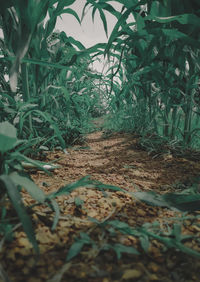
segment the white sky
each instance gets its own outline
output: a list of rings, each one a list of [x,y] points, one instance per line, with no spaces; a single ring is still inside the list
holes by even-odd
[[[62,15],[62,19],[58,18],[57,20],[56,29],[63,30],[69,36],[71,36],[78,40],[86,47],[90,47],[97,43],[103,43],[107,42],[106,36],[101,19],[100,19],[98,11],[96,11],[94,24],[92,20],[92,14],[91,16],[92,9],[90,9],[86,15],[80,27],[80,25],[74,16],[67,14]],[[86,2],[85,0],[77,0],[74,4],[68,7],[76,11],[80,18],[82,13],[83,8]],[[107,15],[108,33],[110,34],[116,22],[116,18],[106,11],[105,14]],[[108,3],[110,3],[115,9],[120,10],[121,5],[116,2],[112,1]]]
[[[107,42],[107,40],[101,19],[100,19],[98,11],[96,11],[94,23],[92,22],[92,18],[91,13],[92,9],[90,9],[83,21],[81,26],[78,22],[75,17],[69,14],[63,14],[62,19],[58,17],[56,25],[56,29],[59,29],[61,31],[65,31],[66,35],[74,37],[77,40],[81,42],[85,47],[90,47],[97,43],[103,43]],[[85,4],[87,0],[76,0],[74,4],[65,8],[70,8],[76,11],[80,18],[81,18],[82,11]],[[110,34],[116,22],[116,18],[106,11],[105,14],[107,15],[108,33]],[[108,3],[115,7],[115,9],[120,10],[122,4],[112,1]],[[0,28],[0,36],[3,36],[2,30]]]
[[[56,27],[59,31],[63,31],[68,35],[66,36],[71,36],[75,39],[79,41],[87,48],[88,48],[98,43],[106,43],[108,40],[105,33],[102,21],[99,15],[99,11],[96,11],[94,22],[92,20],[92,9],[89,9],[83,20],[82,24],[80,25],[74,16],[69,14],[63,14],[61,20],[60,16],[57,20]],[[80,18],[82,13],[83,8],[86,2],[85,0],[77,0],[74,4],[68,7],[76,11]],[[107,21],[108,31],[108,37],[111,32],[117,21],[115,17],[106,11],[105,13]],[[94,62],[93,66],[97,71],[101,72],[104,67],[104,63]],[[122,5],[116,2],[112,1],[108,2],[117,10],[120,11]],[[89,6],[88,6],[86,10],[87,11]]]
[[[62,18],[58,17],[55,30],[56,28],[60,31],[64,31],[67,35],[67,36],[71,36],[75,39],[79,41],[87,48],[92,46],[98,43],[106,43],[108,39],[107,38],[104,29],[103,24],[98,11],[96,11],[94,22],[92,20],[92,10],[91,8],[85,16],[81,26],[78,22],[74,16],[70,14],[62,14]],[[74,4],[65,8],[70,8],[76,11],[80,18],[82,13],[83,8],[87,0],[76,0]],[[107,20],[108,30],[108,36],[111,33],[113,28],[116,23],[116,18],[109,13],[105,12]],[[114,1],[109,2],[116,10],[120,11],[122,5]],[[94,63],[94,68],[101,72],[103,64],[98,63]],[[0,36],[2,36],[2,33],[0,29]],[[88,10],[88,6],[86,10]]]

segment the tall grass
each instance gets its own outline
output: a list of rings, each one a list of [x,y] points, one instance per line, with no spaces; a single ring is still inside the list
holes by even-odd
[[[122,130],[140,133],[143,145],[148,147],[153,139],[155,144],[169,142],[187,147],[200,148],[199,137],[200,123],[199,74],[199,47],[200,5],[198,0],[182,0],[165,1],[145,0],[124,1],[115,0],[123,6],[120,13],[106,0],[87,0],[81,17],[83,18],[87,7],[91,7],[93,20],[98,10],[106,35],[108,31],[105,10],[117,18],[117,23],[110,36],[107,44],[97,44],[87,50],[81,43],[63,32],[55,32],[57,17],[65,13],[71,14],[81,23],[77,13],[69,7],[77,0],[1,0],[0,27],[4,33],[0,41],[0,195],[1,213],[0,234],[6,240],[10,240],[14,226],[7,217],[5,198],[9,198],[28,237],[37,254],[39,250],[29,214],[21,198],[21,187],[25,188],[38,204],[47,204],[55,213],[52,229],[56,227],[59,217],[59,207],[54,199],[59,195],[68,194],[76,188],[91,185],[100,189],[110,189],[117,192],[120,188],[109,185],[104,185],[91,180],[87,177],[68,185],[49,195],[45,195],[23,171],[23,160],[46,171],[43,165],[30,159],[25,154],[33,152],[33,148],[52,149],[59,146],[64,149],[79,139],[83,133],[88,132],[90,119],[108,113],[109,127],[115,130]],[[168,238],[151,233],[145,227],[132,234],[148,240],[148,236],[159,240],[169,247],[178,248],[185,253],[199,257],[199,253],[192,251],[181,244],[180,225],[175,225]],[[107,56],[111,63],[106,76],[93,71],[89,66],[99,54]],[[195,200],[188,195],[177,199],[182,211],[193,211],[199,208],[199,199]],[[132,253],[136,251],[117,245],[116,250],[120,259],[120,250]],[[166,200],[173,205],[177,195],[170,194]],[[84,236],[81,247],[89,241],[90,237]],[[114,227],[123,229],[120,222],[113,222]],[[69,254],[70,259],[78,253]],[[134,20],[128,22],[130,14]]]
[[[113,81],[111,104],[110,102],[110,111],[112,119],[111,126],[119,130],[127,130],[157,134],[171,141],[176,141],[181,143],[187,147],[199,147],[199,131],[200,127],[199,120],[199,40],[198,31],[200,23],[200,7],[198,1],[193,1],[189,4],[187,0],[180,6],[177,1],[160,2],[156,1],[137,1],[129,2],[116,1],[122,3],[122,12],[120,16],[118,14],[118,20],[109,39],[105,52],[109,56],[114,52],[121,55],[118,61],[118,67],[115,76],[118,72],[121,81],[119,85]],[[130,23],[130,15],[135,19]],[[113,68],[110,73],[113,74]]]
[[[99,80],[103,80],[101,76],[90,69],[89,66],[95,59],[95,53],[100,53],[102,46],[97,46],[88,50],[78,41],[69,36],[64,32],[55,31],[57,17],[64,13],[68,13],[74,16],[80,24],[81,22],[76,12],[68,7],[76,1],[32,1],[3,1],[2,8],[0,15],[0,26],[2,29],[4,37],[1,41],[0,49],[1,51],[1,61],[2,65],[0,102],[1,112],[1,121],[8,120],[18,129],[18,137],[30,140],[33,138],[38,140],[38,146],[42,145],[51,148],[60,145],[63,149],[67,146],[74,143],[87,130],[88,122],[94,113],[102,110],[97,110],[97,103],[102,108],[99,96]],[[9,74],[9,83],[5,81],[5,74]],[[89,53],[93,53],[92,57]]]
[[[80,24],[78,14],[69,7],[76,0],[63,0],[59,1],[53,0],[15,0],[2,0],[0,14],[0,27],[3,32],[3,36],[0,40],[0,125],[0,200],[1,220],[0,225],[1,247],[4,241],[12,239],[12,233],[16,228],[16,220],[13,224],[7,209],[6,202],[8,198],[17,215],[22,226],[28,238],[38,254],[39,250],[30,216],[22,200],[21,190],[22,186],[38,204],[45,204],[51,207],[55,214],[52,229],[56,227],[59,217],[59,208],[54,196],[46,197],[24,171],[24,162],[48,172],[41,162],[34,161],[26,155],[32,155],[39,150],[48,150],[57,147],[64,149],[81,138],[82,134],[88,131],[89,120],[99,111],[103,110],[100,97],[103,91],[100,86],[103,77],[88,67],[95,59],[95,54],[102,54],[103,43],[88,50],[78,41],[63,32],[54,32],[57,18],[64,13],[72,14]],[[84,185],[83,181],[78,181],[71,189]]]

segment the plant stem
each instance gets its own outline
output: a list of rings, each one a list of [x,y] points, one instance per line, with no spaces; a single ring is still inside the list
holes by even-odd
[[[30,101],[30,96],[28,80],[28,70],[27,63],[22,63],[21,66],[22,82],[23,98],[24,101],[26,102]],[[32,119],[31,113],[29,116],[29,126],[30,132],[33,132]]]

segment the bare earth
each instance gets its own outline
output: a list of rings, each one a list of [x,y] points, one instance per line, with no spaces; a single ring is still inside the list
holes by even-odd
[[[106,192],[106,195],[94,188],[86,187],[80,187],[69,195],[57,197],[57,201],[60,207],[61,215],[56,231],[51,231],[53,214],[49,208],[42,206],[35,208],[36,213],[32,215],[41,254],[37,260],[34,259],[33,250],[24,233],[20,228],[15,231],[15,241],[5,244],[0,255],[0,260],[11,281],[37,282],[42,281],[56,282],[61,281],[71,281],[75,282],[82,281],[96,282],[123,281],[161,281],[165,282],[174,281],[200,281],[200,260],[189,256],[173,249],[167,250],[161,243],[154,239],[150,242],[148,254],[144,252],[139,239],[133,235],[128,235],[118,232],[114,233],[109,226],[100,227],[87,217],[91,217],[103,222],[107,220],[119,220],[129,224],[132,228],[137,229],[145,223],[151,223],[157,221],[165,231],[177,221],[171,219],[182,215],[165,208],[149,206],[137,200],[128,193],[120,192]],[[171,155],[165,155],[154,159],[146,152],[137,147],[137,138],[128,134],[116,134],[106,139],[102,137],[102,132],[96,132],[89,135],[87,141],[84,145],[75,146],[69,149],[67,155],[59,151],[48,154],[46,162],[54,160],[62,167],[53,172],[51,177],[41,172],[33,172],[31,177],[46,193],[50,193],[67,184],[78,180],[87,175],[96,180],[122,188],[128,192],[152,190],[161,193],[177,191],[180,183],[189,183],[193,176],[199,176],[200,170],[200,163],[181,158],[176,158]],[[196,236],[198,238],[189,240],[186,245],[200,252],[200,219],[192,220],[187,219],[182,225],[182,233]],[[76,237],[79,237],[80,232],[87,233],[96,245],[96,249],[87,243],[79,254],[67,263],[65,259],[69,249]],[[114,250],[102,250],[105,244],[121,244],[134,247],[139,251],[140,255],[122,253],[118,260]],[[34,201],[23,191],[25,205],[30,204]],[[198,215],[197,211],[190,216]],[[81,205],[76,203],[81,200]]]

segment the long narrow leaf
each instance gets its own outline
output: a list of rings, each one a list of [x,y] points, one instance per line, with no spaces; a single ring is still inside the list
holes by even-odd
[[[24,205],[22,201],[21,196],[16,186],[13,182],[9,176],[5,175],[1,175],[0,178],[0,183],[6,190],[11,201],[13,206],[15,209],[25,232],[29,240],[33,246],[36,253],[39,253],[39,248],[35,237],[34,230],[32,224],[31,219],[27,213]]]
[[[51,199],[58,197],[56,196],[66,195],[70,194],[72,191],[79,187],[87,186],[93,184],[93,182],[94,181],[90,180],[90,176],[86,176],[77,181],[64,186],[65,187],[61,187],[58,191],[54,192],[47,196]]]
[[[43,191],[30,179],[26,176],[18,174],[20,173],[14,172],[10,174],[9,175],[10,179],[16,184],[14,185],[19,185],[23,187],[36,201],[40,203],[44,203],[46,198],[46,197]]]
[[[81,21],[78,15],[73,9],[69,8],[65,9],[61,12],[64,13],[71,14],[72,15],[76,18],[80,25],[81,23]]]
[[[53,221],[52,230],[56,230],[55,229],[59,220],[60,212],[59,206],[56,201],[55,202],[52,198],[50,201],[51,201],[51,205],[55,213],[54,219]]]

